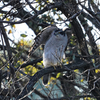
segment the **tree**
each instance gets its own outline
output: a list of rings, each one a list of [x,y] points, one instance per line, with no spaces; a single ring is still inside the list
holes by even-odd
[[[100,11],[99,7],[100,1],[90,0],[34,0],[1,0],[0,15],[0,34],[1,36],[0,53],[0,99],[7,100],[11,99],[18,100],[32,100],[36,99],[35,95],[37,95],[37,99],[42,98],[40,99],[49,100],[47,99],[54,100],[79,100],[81,97],[85,100],[100,100],[100,79],[99,75],[100,71],[99,50],[99,42],[97,43],[100,39],[99,35],[100,27]],[[9,26],[13,28],[9,30],[8,34],[15,28],[16,24],[25,23],[34,31],[36,35],[45,27],[49,25],[54,24],[61,28],[66,27],[73,31],[68,34],[69,41],[66,52],[66,58],[63,62],[64,64],[62,68],[58,66],[55,70],[52,66],[48,68],[43,68],[41,55],[42,57],[43,47],[41,47],[34,52],[28,59],[29,49],[31,48],[30,43],[26,42],[27,41],[22,40],[16,43],[9,38],[7,34],[6,27]],[[48,73],[53,73],[49,83],[49,86],[45,87],[42,84],[42,76]],[[21,34],[22,37],[27,37],[27,34]],[[11,46],[10,42],[14,44]]]

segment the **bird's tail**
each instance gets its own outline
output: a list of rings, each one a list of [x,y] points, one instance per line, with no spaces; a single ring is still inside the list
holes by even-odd
[[[47,74],[43,76],[43,85],[47,85],[50,77],[50,74]]]

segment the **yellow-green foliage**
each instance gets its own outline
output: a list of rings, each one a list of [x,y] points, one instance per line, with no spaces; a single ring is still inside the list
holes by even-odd
[[[17,47],[23,46],[30,47],[31,44],[32,46],[32,40],[28,41],[27,41],[23,39],[21,39],[18,43]]]
[[[62,76],[62,73],[57,73],[56,78],[60,78],[58,77]]]
[[[96,99],[89,97],[85,97],[84,100],[96,100]]]
[[[43,62],[43,61],[37,63],[38,66],[42,66]]]
[[[25,70],[25,74],[27,74],[31,76],[32,76],[39,70],[31,65],[27,65],[29,66],[25,67],[24,72]]]

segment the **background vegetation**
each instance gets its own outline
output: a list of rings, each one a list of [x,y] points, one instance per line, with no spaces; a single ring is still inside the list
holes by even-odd
[[[100,27],[100,0],[0,0],[0,100],[36,100],[40,99],[49,100],[100,100],[100,63],[99,51]],[[17,42],[14,41],[18,38],[12,39],[9,36],[9,34],[15,34],[16,26],[18,25],[22,25],[20,28],[25,29],[21,23],[25,23],[34,33],[36,35],[45,27],[49,25],[53,24],[57,25],[60,29],[68,28],[72,30],[68,35],[69,40],[66,52],[66,58],[63,62],[63,68],[57,66],[56,71],[52,66],[48,68],[43,68],[42,59],[43,47],[38,48],[33,54],[28,57],[29,51],[34,41],[30,40],[26,41],[25,38],[30,36],[28,34],[20,32],[20,36],[22,39]],[[53,73],[47,87],[42,85],[42,76],[48,73]]]

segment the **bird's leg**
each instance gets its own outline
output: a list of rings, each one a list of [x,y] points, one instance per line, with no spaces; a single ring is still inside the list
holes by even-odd
[[[63,58],[60,63],[60,67],[62,68],[62,67],[63,63],[62,65],[63,60]]]
[[[53,66],[55,70],[56,70],[56,66]]]
[[[62,64],[58,64],[56,65],[52,65],[56,71],[56,67],[59,66],[62,68]]]
[[[51,64],[54,68],[56,71],[56,66],[53,64]]]

